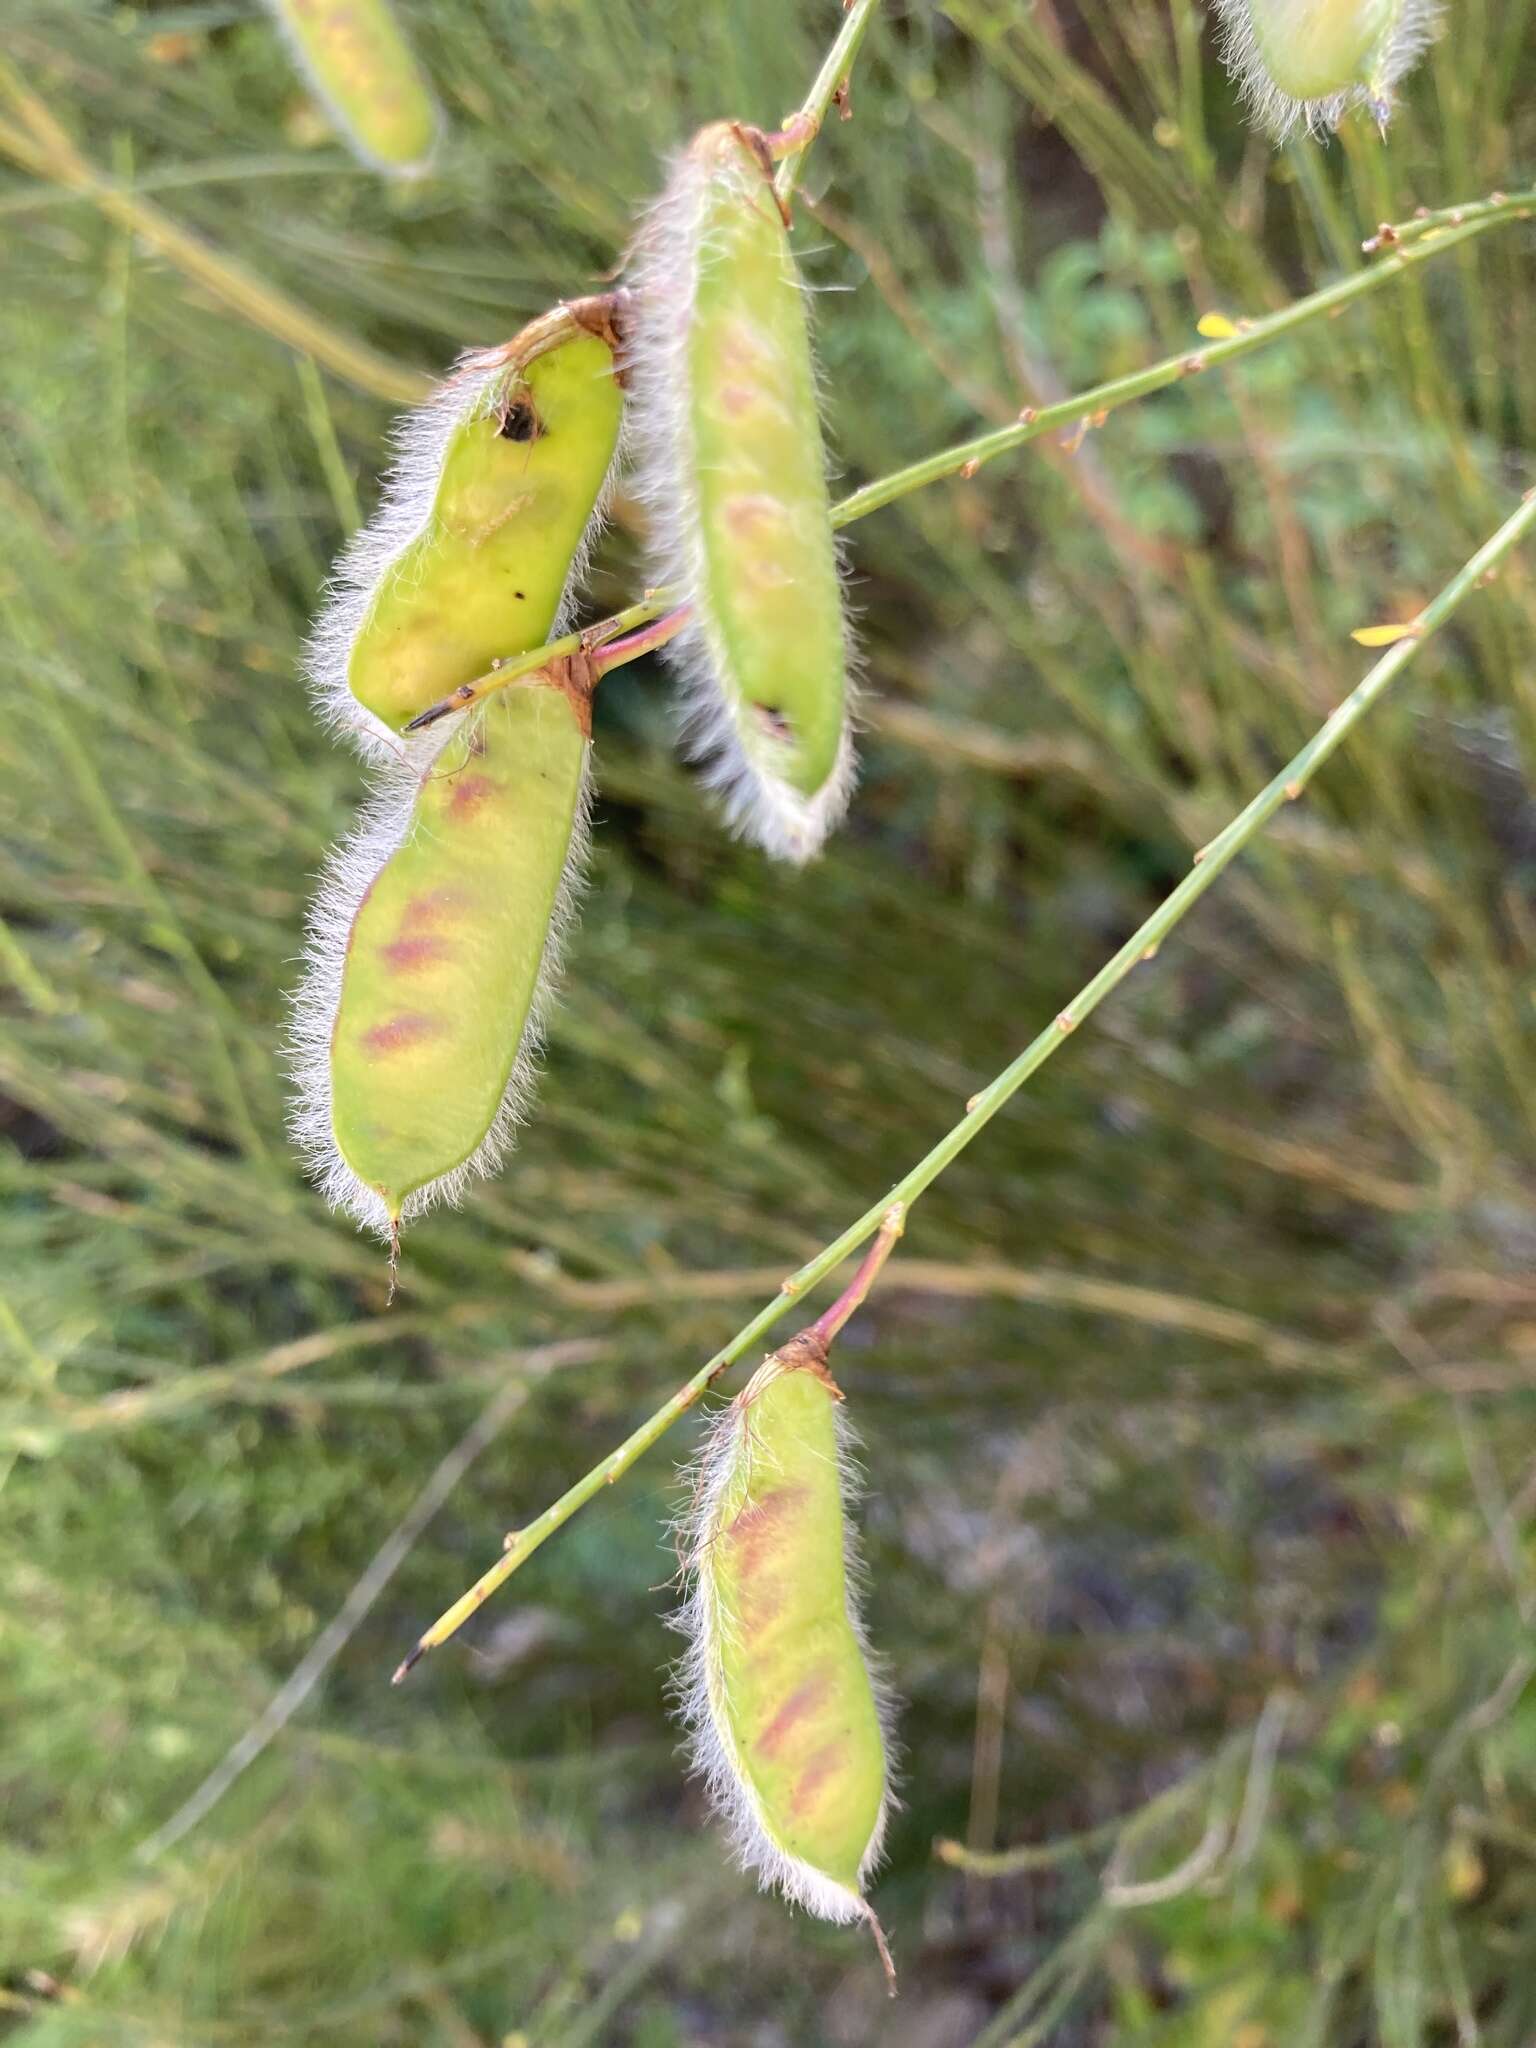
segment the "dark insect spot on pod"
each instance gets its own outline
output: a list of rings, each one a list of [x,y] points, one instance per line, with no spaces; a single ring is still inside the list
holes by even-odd
[[[500,416],[497,432],[500,436],[516,442],[529,443],[540,437],[542,430],[540,422],[531,402],[525,395],[511,399]]]

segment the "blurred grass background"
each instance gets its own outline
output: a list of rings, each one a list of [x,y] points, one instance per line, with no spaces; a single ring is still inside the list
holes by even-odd
[[[1350,627],[1413,613],[1536,479],[1536,314],[1529,228],[1506,228],[1272,351],[1121,413],[1074,452],[1038,450],[897,504],[851,532],[874,702],[852,826],[812,873],[792,876],[725,842],[670,752],[662,679],[637,667],[603,689],[596,867],[536,1119],[502,1180],[413,1232],[394,1309],[378,1250],[320,1212],[284,1143],[277,1047],[310,878],[359,795],[357,767],[317,734],[294,671],[326,564],[373,495],[390,416],[373,369],[342,377],[229,313],[100,204],[13,152],[0,169],[0,820],[0,1785],[0,2036],[39,2048],[245,2044],[1065,2044],[1523,2044],[1536,2037],[1535,1232],[1530,1127],[1536,1056],[1536,567],[1517,557],[1427,653],[1348,757],[936,1188],[840,1363],[868,1449],[872,1627],[904,1697],[905,1805],[878,1893],[905,1985],[888,2011],[869,1947],[750,1893],[681,1778],[662,1689],[674,1438],[544,1550],[475,1629],[391,1693],[393,1661],[468,1578],[937,1136],[1362,672]],[[854,119],[817,145],[797,226],[849,486],[1034,402],[1188,346],[1200,310],[1258,313],[1349,269],[1378,220],[1530,181],[1536,137],[1530,0],[1462,0],[1384,146],[1366,127],[1276,156],[1241,126],[1192,0],[886,0],[853,82]],[[434,176],[389,190],[337,148],[253,5],[9,0],[5,53],[113,189],[148,198],[402,377],[608,276],[669,147],[722,112],[771,124],[800,98],[839,17],[833,0],[446,0],[405,10],[451,122]],[[208,1816],[153,1858],[141,1850],[273,1696],[489,1401],[493,1436],[305,1705]],[[625,511],[601,558],[596,609],[634,593],[635,521]],[[990,1877],[936,1859],[936,1836],[1031,1852]]]

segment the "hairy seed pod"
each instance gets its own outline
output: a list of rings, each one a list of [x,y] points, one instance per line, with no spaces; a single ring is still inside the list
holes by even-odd
[[[418,176],[427,168],[441,133],[441,113],[429,84],[387,0],[267,0],[308,82],[357,156],[383,173],[405,177]]]
[[[472,724],[452,734],[420,779],[396,771],[354,839],[334,859],[311,917],[308,976],[296,1002],[293,1037],[299,1097],[293,1128],[326,1198],[392,1240],[401,1221],[460,1193],[467,1179],[498,1164],[530,1095],[543,1014],[585,851],[589,744],[588,704],[582,693],[535,676],[493,698]]]
[[[1315,132],[1333,129],[1353,107],[1366,106],[1383,126],[1390,115],[1394,89],[1418,59],[1441,16],[1442,0],[1216,0],[1223,28],[1223,53],[1228,66],[1256,117],[1280,139],[1302,125]]]
[[[668,650],[684,682],[684,730],[734,825],[771,853],[800,862],[814,855],[846,807],[854,766],[848,719],[850,644],[827,483],[804,295],[757,132],[724,122],[704,129],[678,163],[637,244],[635,314],[627,355],[646,432],[637,484],[652,519],[651,581],[679,588],[691,607],[689,623]]]
[[[710,1430],[695,1475],[694,1506],[684,1532],[689,1591],[677,1624],[688,1643],[677,1682],[695,1765],[729,1830],[742,1866],[812,1912],[836,1922],[875,1918],[861,1894],[880,1853],[889,1806],[885,1703],[872,1675],[857,1606],[858,1570],[843,1500],[849,1472],[848,1433],[815,1336],[806,1332],[766,1361]]]
[[[504,657],[540,647],[560,629],[568,595],[579,582],[601,518],[621,427],[623,396],[615,371],[616,301],[610,297],[571,302],[536,320],[504,347],[467,356],[431,401],[404,421],[380,511],[343,554],[308,649],[307,666],[321,714],[380,759],[396,751],[394,736],[412,718]]]

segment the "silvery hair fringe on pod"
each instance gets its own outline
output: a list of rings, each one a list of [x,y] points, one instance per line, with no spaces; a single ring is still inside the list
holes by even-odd
[[[1390,92],[1410,71],[1433,39],[1443,13],[1443,0],[1401,0],[1398,17],[1386,36],[1375,80],[1376,92],[1362,82],[1317,99],[1298,100],[1275,86],[1265,63],[1253,24],[1254,0],[1214,0],[1220,24],[1221,55],[1255,121],[1281,143],[1302,127],[1313,136],[1333,131],[1353,108],[1366,107],[1384,125],[1390,113]]]
[[[372,518],[352,536],[335,563],[304,652],[304,668],[316,713],[327,729],[351,739],[365,759],[379,762],[400,758],[401,738],[353,695],[347,678],[352,651],[383,580],[401,555],[420,537],[430,521],[449,441],[463,421],[488,411],[509,369],[504,352],[498,349],[465,352],[452,372],[420,406],[398,415],[391,430],[393,459],[383,478],[379,504]],[[555,640],[565,633],[594,548],[606,522],[624,439],[620,443],[568,570],[560,605],[548,637]]]
[[[693,606],[688,621],[662,652],[680,682],[678,737],[733,830],[775,856],[800,865],[814,857],[845,814],[857,774],[851,728],[856,700],[857,652],[845,615],[845,725],[836,763],[825,785],[809,799],[771,771],[745,744],[721,680],[724,664],[717,634],[704,602],[705,572],[697,505],[688,481],[694,471],[687,379],[687,352],[703,238],[701,221],[708,171],[685,150],[676,158],[662,194],[642,223],[630,255],[634,308],[624,351],[634,417],[644,422],[644,435],[636,437],[633,489],[649,516],[647,581],[679,591]]]
[[[710,1422],[697,1455],[681,1475],[691,1503],[675,1528],[684,1577],[684,1599],[670,1621],[686,1645],[673,1670],[671,1688],[687,1737],[691,1771],[702,1781],[714,1812],[725,1826],[732,1858],[766,1890],[777,1889],[793,1904],[839,1925],[870,1919],[865,1902],[775,1842],[717,1704],[721,1687],[719,1646],[735,1620],[721,1611],[708,1564],[709,1545],[721,1503],[736,1474],[740,1458],[754,1455],[750,1405],[732,1401]],[[880,1813],[858,1873],[861,1889],[880,1863],[888,1820],[899,1804],[893,1792],[895,1706],[880,1660],[869,1645],[862,1615],[865,1574],[851,1513],[863,1491],[856,1435],[840,1406],[835,1414],[839,1490],[843,1501],[847,1616],[870,1676],[885,1754],[886,1789]]]
[[[463,732],[464,720],[454,719],[446,735],[405,765],[394,759],[378,775],[353,830],[328,856],[306,923],[302,977],[291,998],[285,1053],[294,1095],[287,1126],[314,1183],[328,1204],[391,1243],[395,1234],[384,1199],[355,1173],[339,1150],[333,1127],[331,1049],[352,927],[368,891],[409,832],[419,787],[449,738]],[[591,786],[589,751],[569,848],[544,946],[534,997],[498,1110],[481,1144],[460,1166],[407,1196],[399,1221],[409,1222],[439,1204],[456,1206],[474,1179],[491,1175],[500,1167],[532,1105],[548,1020],[555,1002],[566,941],[574,926],[587,864]]]

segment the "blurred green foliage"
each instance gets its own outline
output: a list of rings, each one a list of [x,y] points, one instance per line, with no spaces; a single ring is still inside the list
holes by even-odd
[[[905,1698],[906,1802],[879,1897],[905,1981],[890,2013],[868,1948],[749,1893],[681,1778],[663,1698],[670,1460],[656,1455],[542,1552],[471,1634],[391,1693],[393,1660],[473,1572],[936,1137],[1361,673],[1350,627],[1413,612],[1536,479],[1536,312],[1529,229],[1506,229],[1222,377],[1195,378],[1087,435],[904,500],[850,535],[872,683],[864,784],[848,834],[811,874],[787,875],[725,842],[670,751],[662,678],[634,669],[604,686],[596,867],[535,1121],[501,1181],[414,1232],[394,1309],[378,1250],[320,1213],[285,1146],[277,1049],[310,878],[359,795],[356,766],[317,734],[294,671],[326,564],[375,488],[389,406],[276,341],[15,148],[0,184],[0,595],[7,716],[0,739],[0,1724],[0,2033],[34,2048],[82,2044],[982,2044],[1512,2044],[1536,2035],[1536,1724],[1533,1555],[1536,569],[1513,559],[1304,804],[935,1189],[841,1363],[868,1450],[872,1625]],[[1527,180],[1536,155],[1530,0],[1462,0],[1385,144],[1365,128],[1276,157],[1241,127],[1192,0],[887,1],[854,78],[853,119],[817,144],[799,224],[843,470],[854,484],[1031,402],[1187,346],[1199,311],[1260,312],[1353,265],[1376,221]],[[433,178],[387,190],[329,140],[252,5],[11,0],[5,54],[95,164],[355,344],[422,371],[609,274],[666,151],[706,116],[775,120],[797,102],[837,21],[835,1],[453,0],[406,10],[452,127]],[[487,1400],[526,1391],[299,1713],[202,1822],[152,1860],[140,1850],[258,1715]],[[1040,1848],[1007,1876],[964,1875],[933,1856],[935,1836]],[[634,519],[622,506],[593,604],[633,593]]]

